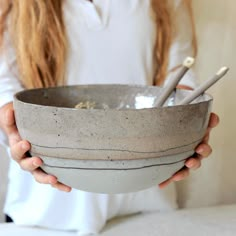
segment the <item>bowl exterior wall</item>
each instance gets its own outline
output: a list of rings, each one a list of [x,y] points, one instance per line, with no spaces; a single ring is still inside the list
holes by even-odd
[[[31,151],[33,155],[40,156],[49,156],[57,158],[64,158],[86,160],[117,160],[138,159],[151,158],[171,155],[193,150],[202,139],[206,131],[209,119],[211,108],[211,101],[184,106],[135,110],[95,110],[73,109],[67,109],[51,107],[37,106],[16,101],[14,104],[15,109],[16,123],[22,138],[27,140],[31,143],[32,147]]]
[[[104,193],[121,193],[138,191],[155,185],[167,179],[184,166],[185,160],[194,153],[194,149],[201,141],[207,129],[212,105],[212,99],[206,101],[188,105],[134,110],[135,109],[109,110],[95,109],[91,110],[81,109],[74,109],[33,104],[21,101],[15,97],[14,104],[16,122],[21,138],[28,140],[31,144],[30,155],[42,157],[44,164],[41,168],[46,172],[57,176],[59,181],[75,188],[86,191]]]
[[[110,193],[108,194],[134,192],[148,188],[158,184],[169,178],[174,173],[181,169],[185,162],[183,161],[177,163],[166,165],[160,166],[152,166],[144,168],[127,170],[118,169],[114,170],[110,169],[103,170],[95,169],[82,169],[74,171],[69,171],[65,168],[57,168],[59,167],[51,168],[44,165],[43,169],[46,173],[50,173],[59,176],[58,180],[63,183],[67,185],[80,190],[98,193]]]

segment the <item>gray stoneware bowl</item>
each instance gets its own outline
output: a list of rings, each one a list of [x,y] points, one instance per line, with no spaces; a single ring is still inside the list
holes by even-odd
[[[59,181],[79,190],[103,193],[118,193],[138,191],[155,185],[167,179],[183,167],[186,159],[194,154],[194,149],[201,141],[206,131],[211,110],[212,98],[206,93],[192,104],[181,106],[167,106],[160,108],[152,107],[156,100],[163,90],[159,87],[149,86],[113,85],[82,85],[43,89],[25,90],[15,95],[14,106],[17,126],[22,138],[27,140],[31,143],[32,147],[30,152],[32,156],[40,156],[44,162],[43,170],[58,177]],[[89,102],[95,104],[94,109],[79,109],[73,108],[80,102],[84,103]],[[180,100],[192,91],[177,90],[175,100]],[[172,97],[166,103],[171,103]]]

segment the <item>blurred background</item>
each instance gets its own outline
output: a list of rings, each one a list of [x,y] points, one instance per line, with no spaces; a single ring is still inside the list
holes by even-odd
[[[214,99],[213,111],[219,115],[221,121],[219,126],[213,130],[210,141],[213,148],[213,152],[210,158],[205,160],[201,168],[191,175],[189,179],[178,184],[178,190],[180,195],[179,202],[182,207],[204,206],[225,203],[236,203],[236,169],[236,127],[235,123],[236,119],[236,100],[234,96],[236,93],[236,61],[235,57],[236,51],[236,0],[193,0],[199,48],[195,69],[197,75],[201,82],[210,77],[223,65],[230,67],[230,71],[226,77],[215,85],[208,92],[213,95]]]
[[[220,116],[221,122],[219,126],[213,131],[210,142],[213,148],[213,152],[210,158],[204,161],[202,168],[192,173],[188,179],[177,184],[177,189],[179,196],[179,203],[181,207],[199,207],[224,204],[236,203],[236,183],[235,179],[236,175],[236,160],[235,156],[236,150],[236,127],[235,123],[236,119],[236,100],[234,96],[236,93],[236,62],[235,58],[236,30],[235,24],[236,20],[236,0],[193,0],[199,47],[199,51],[195,70],[201,82],[212,76],[221,66],[226,65],[231,69],[227,76],[221,81],[216,84],[209,92],[214,98],[214,105],[213,110]],[[6,171],[8,163],[4,150],[0,148],[0,156],[1,160],[0,169],[0,209],[2,209],[4,199],[3,194],[6,190]],[[2,212],[0,210],[0,223],[4,220]]]

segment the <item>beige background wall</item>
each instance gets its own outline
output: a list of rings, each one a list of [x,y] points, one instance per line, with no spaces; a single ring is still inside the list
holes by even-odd
[[[230,67],[230,73],[221,81],[217,84],[209,91],[214,97],[214,111],[220,116],[221,122],[219,126],[212,132],[211,143],[213,148],[213,152],[210,158],[204,162],[202,168],[195,173],[186,181],[178,185],[181,197],[185,197],[179,202],[184,206],[195,206],[196,204],[202,206],[216,204],[224,202],[229,203],[236,203],[236,0],[193,0],[199,45],[199,52],[197,60],[196,69],[197,74],[201,81],[211,77],[222,65],[226,65]],[[183,189],[190,190],[182,192]]]

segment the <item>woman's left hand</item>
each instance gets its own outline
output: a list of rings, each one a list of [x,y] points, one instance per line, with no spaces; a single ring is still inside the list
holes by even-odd
[[[165,181],[160,184],[159,185],[160,189],[165,187],[172,182],[179,181],[184,179],[189,176],[190,170],[194,170],[198,169],[201,165],[202,160],[210,155],[212,151],[211,147],[208,143],[211,130],[213,128],[217,126],[219,122],[219,118],[216,114],[212,113],[211,114],[207,131],[201,143],[196,147],[195,152],[196,152],[194,156],[187,159],[185,163],[185,167],[173,175],[172,177]]]

